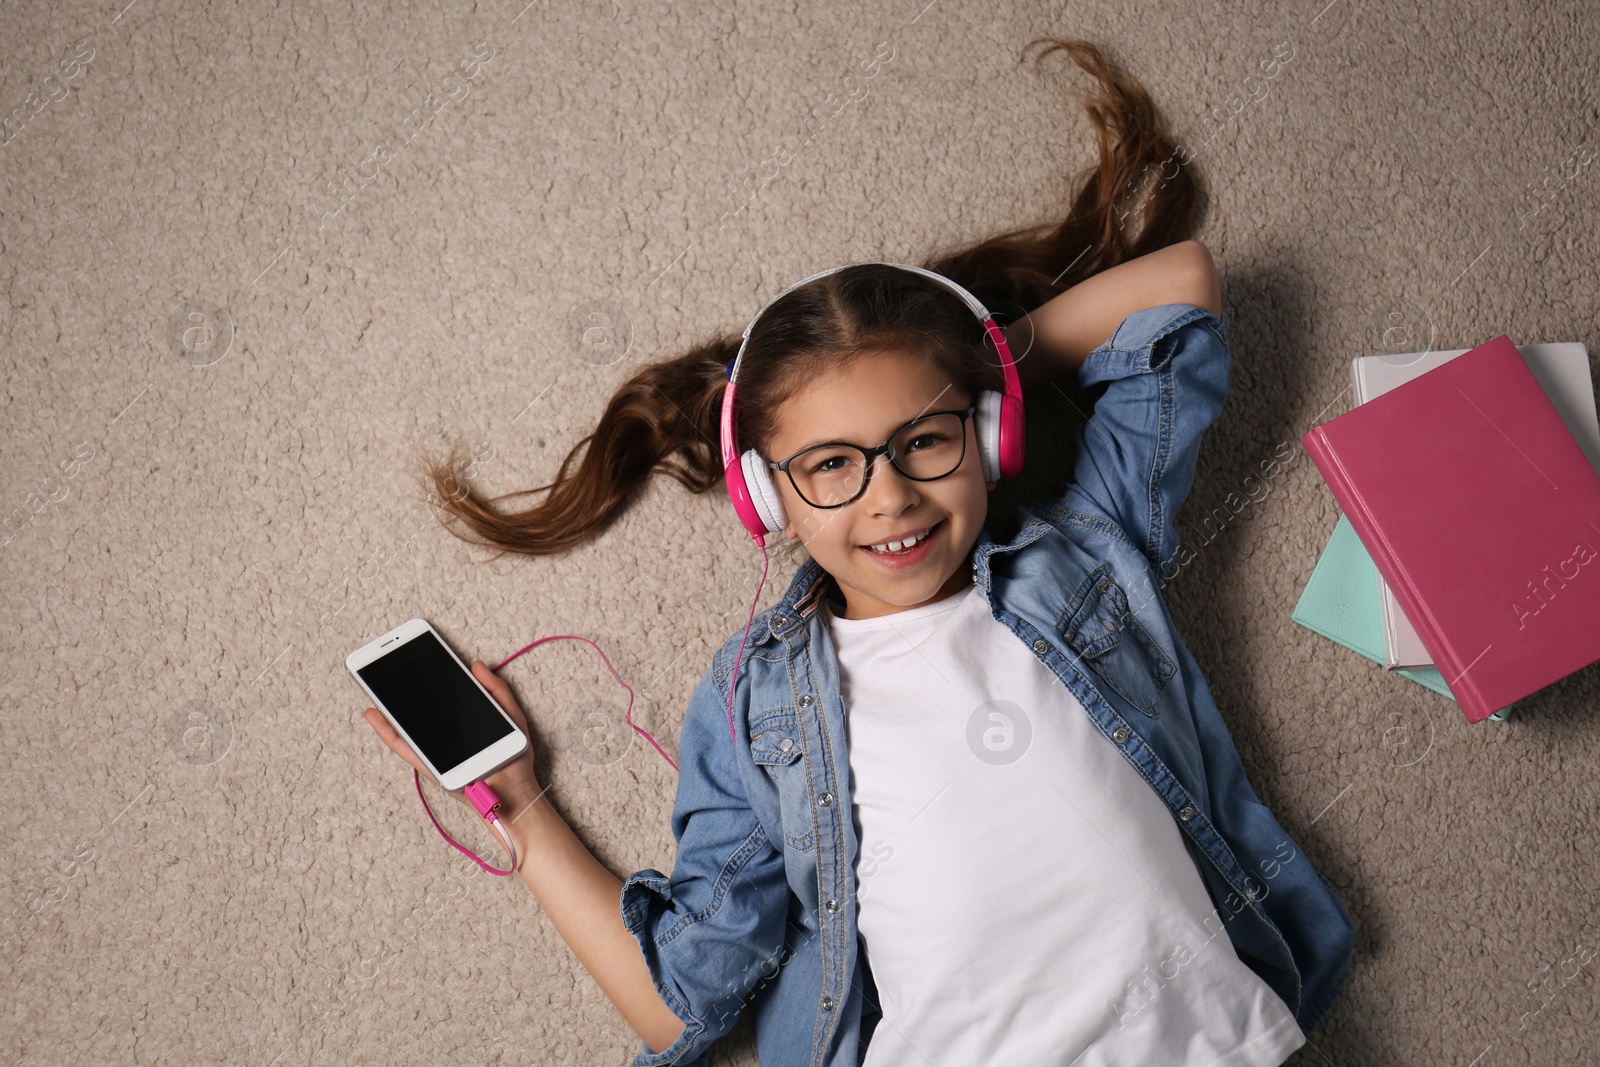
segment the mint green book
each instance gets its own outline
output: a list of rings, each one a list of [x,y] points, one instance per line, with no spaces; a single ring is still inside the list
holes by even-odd
[[[1384,640],[1377,568],[1347,517],[1341,514],[1331,537],[1311,575],[1291,616],[1292,620],[1383,666],[1384,660]],[[1407,677],[1454,701],[1453,697],[1439,670],[1432,668],[1392,671]]]

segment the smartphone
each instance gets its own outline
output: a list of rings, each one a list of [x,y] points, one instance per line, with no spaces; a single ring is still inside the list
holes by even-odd
[[[377,708],[423,761],[445,790],[457,791],[504,765],[528,748],[527,738],[455,653],[426,620],[414,617],[348,655],[345,664]]]

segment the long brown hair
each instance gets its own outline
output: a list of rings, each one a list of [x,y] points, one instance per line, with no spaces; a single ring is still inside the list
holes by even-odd
[[[1199,208],[1200,190],[1188,168],[1181,165],[1143,86],[1086,41],[1040,38],[1024,47],[1047,43],[1036,59],[1061,50],[1099,83],[1083,101],[1098,138],[1099,162],[1083,177],[1066,218],[1008,231],[918,264],[963,285],[1005,322],[1014,321],[1069,287],[1105,269],[1188,238]],[[653,474],[667,474],[695,493],[722,487],[725,475],[717,441],[727,363],[738,352],[743,323],[733,332],[696,344],[674,358],[645,366],[615,391],[593,432],[573,446],[550,484],[485,499],[459,477],[455,451],[447,463],[427,463],[423,486],[487,546],[530,555],[560,554],[600,534],[623,512]],[[802,383],[871,349],[919,350],[964,393],[1000,388],[1001,373],[994,357],[980,358],[988,344],[979,321],[949,291],[922,277],[883,266],[857,266],[836,272],[788,294],[769,309],[752,332],[740,369],[737,437],[741,448],[764,450],[774,432],[774,412]],[[522,511],[495,511],[494,501],[547,490],[546,499]],[[1128,237],[1123,219],[1139,210],[1138,236]]]

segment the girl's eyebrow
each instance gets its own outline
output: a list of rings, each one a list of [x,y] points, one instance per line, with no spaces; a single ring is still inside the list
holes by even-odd
[[[848,438],[838,437],[822,437],[814,440],[799,447],[796,452],[826,444],[857,444],[857,442]]]
[[[940,390],[939,394],[921,408],[915,414],[893,425],[896,431],[931,411],[945,410],[936,406],[953,385],[948,384]],[[795,453],[801,451],[824,444],[858,444],[854,441],[836,437],[817,439],[796,449]]]

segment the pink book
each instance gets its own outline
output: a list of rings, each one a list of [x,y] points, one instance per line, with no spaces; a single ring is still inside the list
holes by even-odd
[[[1311,430],[1300,439],[1421,639],[1469,722],[1476,722],[1600,659],[1600,478],[1510,339],[1504,334]]]

